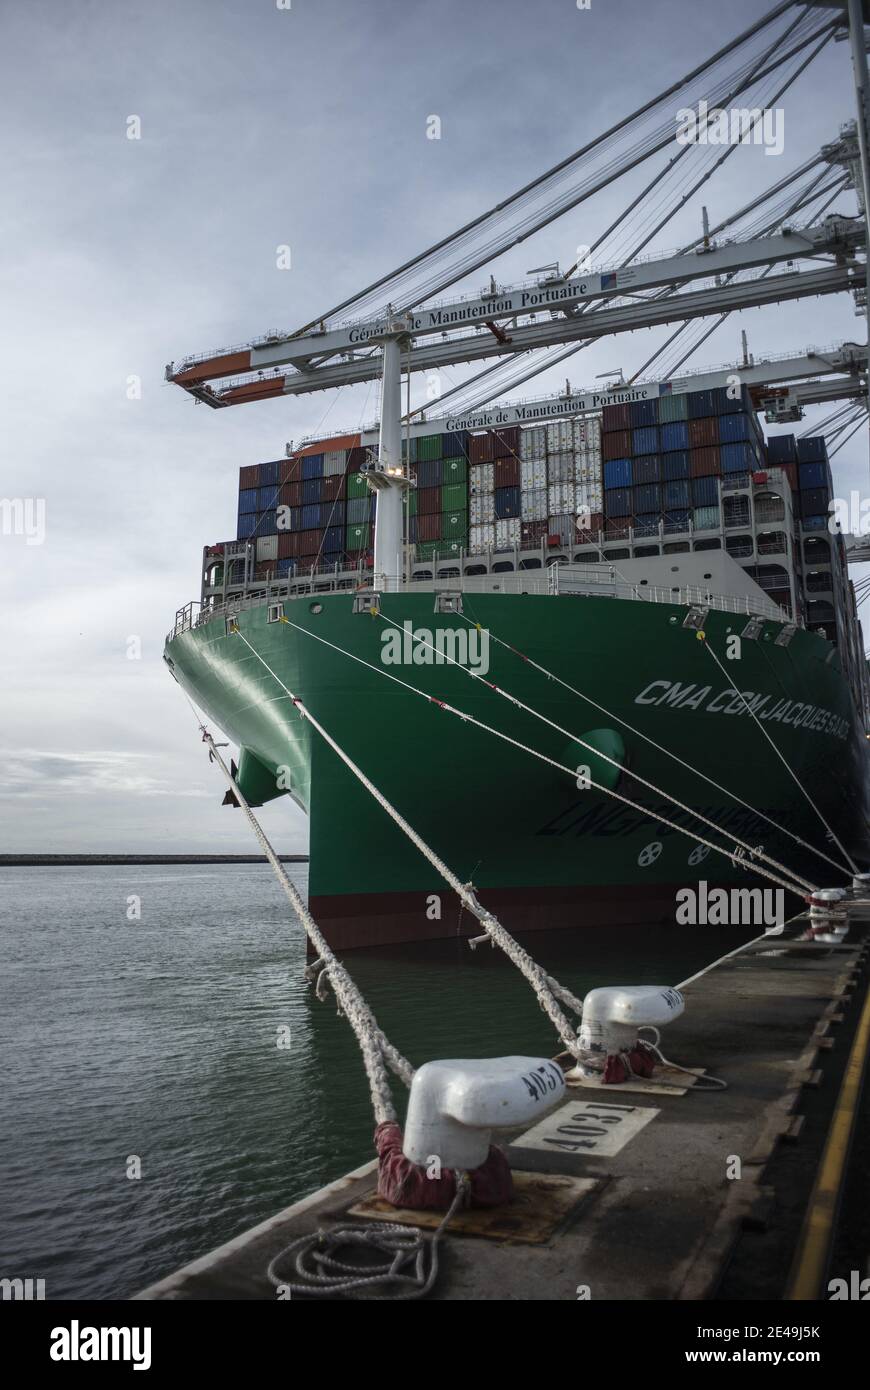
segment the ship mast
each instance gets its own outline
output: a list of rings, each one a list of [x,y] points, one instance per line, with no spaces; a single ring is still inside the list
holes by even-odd
[[[407,340],[407,326],[388,309],[385,331],[380,337],[382,345],[382,362],[379,455],[377,462],[368,469],[368,482],[376,498],[374,533],[373,586],[377,589],[397,589],[404,577],[404,529],[403,524],[404,496],[409,484],[409,471],[403,464],[401,450],[401,351]]]
[[[862,188],[858,189],[866,228],[870,233],[870,155],[868,151],[868,85],[868,69],[862,0],[847,0],[850,40],[857,109],[857,123],[862,179]],[[869,347],[870,343],[870,240],[865,245],[866,288],[865,295],[865,313]]]

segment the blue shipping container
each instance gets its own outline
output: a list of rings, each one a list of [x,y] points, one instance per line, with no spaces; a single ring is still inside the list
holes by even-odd
[[[302,479],[305,480],[323,476],[323,454],[313,454],[303,457],[302,462]]]
[[[257,477],[258,487],[271,486],[277,486],[279,479],[279,469],[282,461],[276,460],[261,463],[259,464]]]
[[[343,550],[344,540],[344,527],[341,525],[332,525],[327,528],[324,541],[324,550],[327,552]]]
[[[296,562],[294,558],[284,558],[277,561],[277,572],[278,576],[285,576],[292,575],[295,571],[295,566]]]
[[[663,491],[665,508],[685,507],[689,506],[689,481],[684,479],[665,482]]]
[[[633,511],[640,513],[653,511],[661,507],[661,488],[657,483],[634,487],[634,504]]]
[[[605,511],[608,515],[617,516],[626,516],[632,511],[631,500],[631,490],[627,488],[610,488],[605,490],[604,496],[605,502]]]
[[[277,519],[277,513],[275,509],[262,512],[258,515],[258,519],[256,533],[258,537],[263,536],[273,535],[278,533]]]
[[[239,513],[251,512],[256,510],[258,491],[255,487],[251,489],[240,489],[239,494],[238,509]]]
[[[321,495],[322,479],[319,477],[305,479],[302,484],[302,501],[303,505],[310,505],[315,503],[319,503]]]
[[[632,461],[628,459],[616,459],[604,462],[604,485],[606,489],[630,487],[632,482]]]
[[[807,516],[826,512],[831,498],[827,487],[800,491],[800,500],[801,516]]]
[[[495,489],[495,515],[497,520],[520,517],[520,497],[521,489],[517,486],[510,486]]]
[[[347,524],[355,525],[368,522],[371,516],[371,503],[368,497],[349,499],[346,505],[346,516]]]
[[[257,510],[264,511],[277,505],[279,488],[276,486],[267,486],[258,488],[257,493]]]
[[[649,536],[658,535],[661,518],[659,510],[654,512],[642,513],[635,516],[633,529],[636,536]]]
[[[751,411],[752,407],[748,389],[745,385],[739,387],[735,395],[731,394],[732,388],[728,387],[716,388],[712,390],[713,412],[717,415]]]
[[[633,429],[632,448],[634,456],[656,453],[659,447],[659,433],[657,427],[652,426]]]
[[[801,439],[797,441],[797,458],[800,463],[821,462],[827,462],[827,452],[825,440],[822,436]]]
[[[416,473],[418,488],[427,488],[442,485],[443,462],[440,458],[436,460],[424,460],[417,463],[416,468]]]
[[[829,517],[826,515],[819,515],[815,516],[804,516],[801,520],[801,525],[804,530],[812,530],[823,531],[828,529]]]
[[[733,413],[720,416],[718,422],[719,443],[727,443],[754,439],[756,432],[750,417],[744,413]]]
[[[758,467],[758,460],[750,442],[743,442],[726,444],[721,446],[720,453],[721,471],[725,474],[756,471]]]
[[[801,490],[819,488],[829,488],[828,467],[825,463],[819,462],[812,463],[800,463],[799,468],[799,480]]]
[[[305,505],[301,508],[302,516],[302,530],[314,530],[319,528],[320,522],[320,504],[314,504],[312,505]]]
[[[635,458],[632,462],[632,478],[635,485],[639,485],[658,482],[661,477],[661,461],[658,454],[650,454]]]
[[[655,425],[658,420],[658,403],[656,399],[635,402],[630,405],[630,421],[632,428]],[[643,450],[639,452],[653,452],[656,446],[649,450]]]
[[[660,430],[661,436],[661,448],[663,452],[689,449],[689,434],[687,421],[674,421],[662,425]]]
[[[442,452],[444,458],[452,458],[462,456],[467,456],[467,431],[447,432],[443,437],[443,447]]]
[[[688,477],[690,470],[689,450],[678,450],[663,454],[662,459],[663,477],[667,480]]]
[[[719,479],[711,476],[692,479],[692,500],[696,507],[706,507],[718,503],[719,497]]]
[[[663,519],[666,528],[681,530],[688,529],[690,514],[689,509],[673,509],[665,512]]]
[[[795,462],[797,458],[796,442],[793,434],[784,434],[770,437],[767,442],[768,457],[770,464],[786,464]]]
[[[690,419],[709,417],[714,414],[714,402],[712,389],[688,393],[688,415]]]
[[[238,515],[237,539],[244,540],[249,539],[255,534],[257,523],[257,517],[256,513],[243,513]]]

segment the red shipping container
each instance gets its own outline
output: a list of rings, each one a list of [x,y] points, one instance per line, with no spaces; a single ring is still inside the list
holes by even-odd
[[[720,451],[718,447],[690,449],[690,475],[694,478],[709,476],[717,476],[721,474]]]
[[[240,490],[254,488],[258,487],[258,481],[259,465],[242,466],[239,471],[239,486]]]
[[[773,466],[780,468],[785,475],[792,491],[797,491],[799,486],[798,477],[798,467],[797,463],[781,463]]]
[[[631,431],[626,429],[612,432],[602,436],[602,456],[605,461],[630,457],[632,453]]]
[[[344,494],[344,475],[326,475],[323,479],[321,490],[321,502],[331,502],[343,496]]]
[[[294,507],[298,507],[302,505],[302,480],[284,483],[281,487],[279,494],[279,500],[280,504]]]
[[[417,511],[418,517],[423,515],[440,514],[442,509],[441,504],[441,488],[437,487],[417,488]],[[433,539],[441,538],[439,532]]]
[[[418,509],[417,522],[417,536],[418,542],[434,541],[441,539],[441,511],[421,514]]]
[[[623,517],[613,517],[607,518],[605,526],[605,534],[610,539],[624,539],[628,538],[629,530],[631,523],[631,519],[628,515]]]
[[[493,460],[493,439],[491,433],[472,435],[469,440],[469,462],[474,463],[487,462]]]
[[[616,404],[603,407],[602,414],[602,431],[606,432],[628,430],[630,426],[630,408],[628,404]],[[618,452],[610,457],[620,457],[626,456]]]
[[[530,521],[523,522],[521,526],[521,537],[523,545],[537,545],[547,534],[548,523],[543,520]]]
[[[350,449],[347,466],[347,472],[359,471],[367,460],[368,450],[362,446]]]
[[[302,479],[302,461],[300,457],[295,456],[293,457],[284,459],[281,463],[279,469],[279,482],[282,484],[290,482],[294,482]]]
[[[492,432],[492,458],[496,459],[509,456],[519,457],[520,435],[519,426],[507,427]]]
[[[295,557],[299,555],[299,543],[300,537],[303,533],[297,532],[282,531],[278,533],[278,558],[283,559]]]
[[[719,430],[718,417],[705,417],[688,420],[690,449],[699,449],[709,446],[717,446],[719,442]]]
[[[499,488],[507,486],[519,487],[521,483],[521,477],[520,462],[518,457],[511,456],[495,458],[494,463],[494,487]]]

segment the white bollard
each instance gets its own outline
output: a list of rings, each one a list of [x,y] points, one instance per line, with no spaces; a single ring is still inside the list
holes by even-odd
[[[492,1129],[509,1128],[537,1121],[564,1097],[566,1086],[561,1068],[549,1059],[514,1056],[493,1059],[441,1060],[427,1063],[418,1069],[412,1083],[403,1139],[403,1153],[409,1161],[422,1166],[437,1158],[443,1168],[469,1170],[482,1166],[488,1156]]]

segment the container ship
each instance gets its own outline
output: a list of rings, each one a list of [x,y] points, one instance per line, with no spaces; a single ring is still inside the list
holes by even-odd
[[[204,548],[201,600],[179,610],[164,655],[173,677],[238,747],[237,784],[252,807],[289,795],[310,820],[310,907],[331,945],[342,949],[471,934],[478,927],[430,865],[293,703],[296,696],[451,869],[513,930],[674,921],[676,892],[693,884],[752,886],[753,855],[734,850],[735,839],[832,887],[867,865],[869,677],[843,538],[830,523],[833,482],[824,437],[765,436],[748,386],[691,390],[678,380],[603,393],[576,412],[571,401],[412,424],[377,430],[303,441],[282,458],[240,468],[237,536]]]

